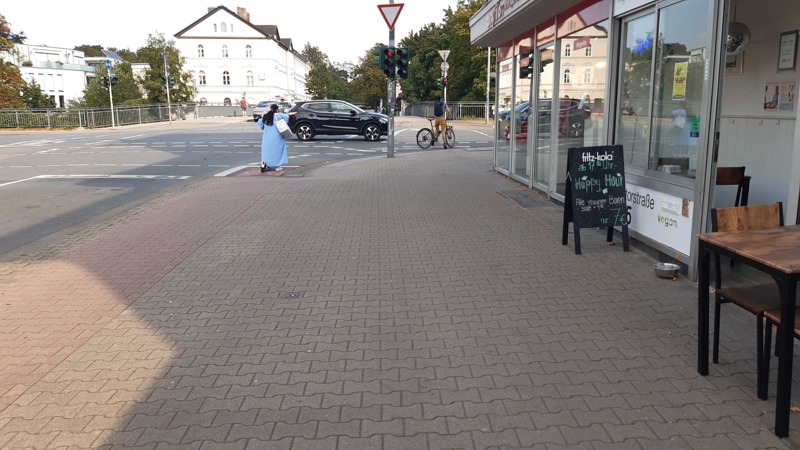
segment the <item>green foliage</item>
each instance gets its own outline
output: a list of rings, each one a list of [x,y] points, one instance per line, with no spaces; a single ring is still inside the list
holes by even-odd
[[[43,93],[39,84],[34,80],[29,83],[25,83],[25,85],[22,89],[22,98],[27,108],[37,109],[38,108],[55,108],[56,106],[55,101],[50,96]]]
[[[380,49],[386,46],[380,43],[375,43],[371,49],[366,51],[363,57],[353,71],[352,90],[352,94],[349,99],[352,103],[363,104],[371,106],[378,106],[383,99],[385,104],[388,97],[387,86],[387,79],[379,65],[379,61],[381,53]]]
[[[330,62],[329,58],[316,47],[313,47],[307,43],[303,50],[302,55],[308,62],[309,69],[306,75],[306,93],[314,99],[334,98],[347,100],[350,96],[349,79],[350,74],[345,65],[341,65],[337,66]]]
[[[166,61],[169,74],[176,79],[175,88],[170,91],[170,101],[175,102],[192,102],[196,94],[190,73],[183,70],[186,60],[175,47],[174,39],[167,41],[162,34],[154,35],[150,34],[148,38],[147,46],[137,49],[134,57],[136,62],[149,64],[150,68],[145,78],[139,81],[146,93],[148,103],[167,103],[167,93],[162,87],[162,79],[166,78],[164,63],[164,54],[166,51]]]

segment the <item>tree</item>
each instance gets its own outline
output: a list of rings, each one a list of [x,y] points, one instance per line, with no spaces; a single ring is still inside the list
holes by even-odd
[[[471,45],[469,19],[482,7],[486,4],[487,0],[459,0],[455,11],[447,10],[445,14],[444,37],[445,48],[451,50],[447,61],[450,65],[448,73],[448,99],[469,100],[485,100],[486,92],[486,62],[488,49]]]
[[[147,45],[137,50],[133,58],[137,62],[149,64],[150,68],[144,79],[137,80],[143,88],[150,103],[167,103],[167,93],[162,87],[162,81],[166,79],[164,67],[164,55],[166,52],[166,59],[169,76],[173,77],[175,81],[174,89],[170,90],[170,100],[174,102],[190,102],[194,100],[196,94],[191,73],[183,70],[186,60],[175,46],[174,40],[167,41],[162,33],[155,35],[149,35]]]
[[[25,84],[24,88],[23,86],[21,96],[27,108],[55,108],[56,106],[54,99],[42,92],[40,85],[35,80]]]
[[[20,108],[25,106],[21,93],[26,84],[22,78],[18,67],[10,62],[4,61],[0,61],[0,108]],[[10,25],[4,16],[0,14],[0,53],[9,53],[13,52],[14,44],[24,42],[25,38],[24,33],[15,34],[11,30]]]
[[[384,44],[376,43],[370,50],[366,52],[364,57],[360,59],[360,63],[354,68],[352,72],[351,95],[349,99],[354,103],[358,103],[373,106],[379,105],[382,100],[386,101],[387,97],[387,79],[376,63],[378,60],[378,56],[373,54],[373,50],[384,47]]]
[[[349,88],[348,83],[350,76],[345,66],[341,65],[337,67],[329,61],[329,58],[316,47],[313,47],[307,43],[303,50],[302,55],[308,63],[309,70],[306,75],[306,93],[315,99],[331,98],[346,99],[349,97]]]

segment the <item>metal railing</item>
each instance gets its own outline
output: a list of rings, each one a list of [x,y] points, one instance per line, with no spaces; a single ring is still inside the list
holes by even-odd
[[[111,126],[111,108],[71,108],[69,109],[36,109],[0,110],[0,128],[99,128]],[[152,104],[114,107],[114,123],[119,126],[167,121],[171,120],[198,119],[198,106],[193,102],[183,104],[173,104],[169,107],[165,104]]]
[[[452,111],[452,120],[467,119],[482,119],[486,117],[486,102],[466,101],[464,102],[448,102],[448,106]],[[404,115],[409,116],[430,117],[434,117],[433,110],[434,106],[433,102],[423,102],[414,104],[407,106],[404,111]]]

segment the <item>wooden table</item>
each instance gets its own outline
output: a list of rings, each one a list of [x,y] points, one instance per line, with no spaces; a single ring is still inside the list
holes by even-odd
[[[698,326],[698,372],[702,375],[708,375],[709,343],[709,287],[710,259],[711,253],[718,253],[732,258],[770,275],[774,278],[781,292],[781,323],[776,344],[779,351],[779,360],[776,401],[775,434],[780,437],[787,437],[789,430],[793,352],[793,333],[795,325],[795,314],[797,283],[800,278],[800,224],[771,230],[709,233],[699,235]]]

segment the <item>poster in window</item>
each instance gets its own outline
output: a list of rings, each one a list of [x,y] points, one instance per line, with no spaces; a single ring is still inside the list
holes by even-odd
[[[688,72],[688,62],[675,63],[674,71],[672,95],[672,100],[676,101],[685,100],[687,76]]]
[[[769,82],[765,84],[765,87],[763,105],[763,109],[771,111],[777,111],[780,95],[780,83],[776,82]]]
[[[783,111],[794,111],[795,89],[795,81],[787,81],[781,83],[779,91],[779,97],[778,110]]]

